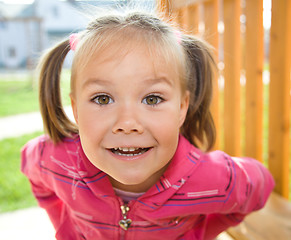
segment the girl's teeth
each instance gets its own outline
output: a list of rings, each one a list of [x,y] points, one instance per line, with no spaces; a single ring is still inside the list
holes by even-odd
[[[144,153],[149,149],[145,148],[141,148],[129,147],[130,148],[126,147],[117,147],[119,148],[114,148],[114,150],[112,149],[113,152],[118,155],[125,156],[134,156],[139,155]]]
[[[129,152],[127,151],[131,152],[135,151],[141,148],[137,148],[131,147],[130,148],[124,147],[118,147],[120,148],[115,148],[116,151],[117,149],[124,152]]]
[[[124,147],[123,148],[119,148],[119,150],[126,152],[128,151],[128,148]]]

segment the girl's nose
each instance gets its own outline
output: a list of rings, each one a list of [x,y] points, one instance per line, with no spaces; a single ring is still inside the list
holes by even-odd
[[[117,133],[123,133],[125,134],[136,133],[140,134],[143,133],[144,129],[141,123],[139,122],[138,117],[137,111],[136,111],[133,109],[128,109],[122,108],[124,109],[120,109],[120,110],[115,123],[112,129],[112,132],[116,134]]]

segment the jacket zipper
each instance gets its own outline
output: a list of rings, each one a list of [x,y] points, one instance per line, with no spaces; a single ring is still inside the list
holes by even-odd
[[[125,239],[125,236],[126,232],[130,226],[132,222],[132,220],[127,217],[128,213],[130,210],[130,209],[129,205],[124,203],[122,199],[119,198],[121,214],[122,219],[119,221],[120,231],[120,238],[121,240]]]
[[[122,218],[119,222],[120,227],[126,231],[130,226],[132,222],[132,220],[127,217],[127,215],[130,209],[127,204],[123,204],[125,205],[121,205],[120,207],[122,215]]]

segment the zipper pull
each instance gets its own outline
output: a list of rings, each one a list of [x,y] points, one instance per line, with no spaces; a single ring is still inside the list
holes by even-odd
[[[128,230],[128,229],[130,226],[132,222],[132,220],[127,218],[127,214],[130,209],[126,204],[124,205],[123,205],[119,208],[121,208],[121,212],[123,217],[123,219],[119,221],[119,224],[122,229],[127,230]]]

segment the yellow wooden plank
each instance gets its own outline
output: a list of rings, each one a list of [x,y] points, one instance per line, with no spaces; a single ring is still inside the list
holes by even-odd
[[[276,183],[275,191],[287,198],[289,193],[289,162],[290,140],[289,136],[290,120],[290,76],[291,54],[291,0],[277,0],[272,2],[272,18],[270,38],[270,74],[269,117],[269,168],[275,179]]]
[[[159,13],[161,13],[165,15],[167,17],[169,17],[171,14],[172,10],[171,5],[171,1],[169,0],[156,0],[157,10],[158,8]]]
[[[204,3],[204,16],[205,30],[204,39],[214,47],[214,54],[216,62],[218,61],[219,36],[217,27],[218,25],[218,17],[219,11],[218,4],[218,0],[213,0]],[[213,84],[214,88],[212,105],[211,106],[211,110],[216,128],[217,136],[216,142],[214,148],[215,149],[219,149],[220,144],[219,139],[218,137],[220,133],[219,124],[219,97],[218,78],[218,74],[217,74],[214,79]]]
[[[194,5],[202,3],[209,1],[213,1],[211,0],[168,0],[170,1],[172,6],[173,6],[173,9],[179,9],[179,8],[191,5]]]
[[[218,48],[218,29],[217,31],[219,9],[218,4],[218,0],[214,0],[204,3],[204,16],[205,30],[204,39],[208,42],[217,50]],[[217,54],[218,57],[218,52],[216,52]]]
[[[263,126],[263,93],[262,95],[263,87],[262,77],[263,67],[263,56],[264,42],[263,37],[264,33],[263,28],[263,0],[246,0],[246,7],[245,11],[246,19],[246,46],[245,55],[246,85],[246,155],[255,158],[262,162]]]
[[[227,232],[223,232],[219,234],[215,239],[216,240],[234,240],[234,238],[232,238]]]
[[[291,204],[285,199],[277,194],[272,193],[266,205],[262,210],[252,213],[248,216],[245,219],[239,226],[228,229],[227,231],[230,235],[236,239],[243,240],[253,240],[251,239],[260,240],[269,240],[280,239],[284,240],[290,239],[291,233]]]
[[[225,65],[224,72],[224,81],[225,79],[224,93],[224,149],[228,154],[235,155],[240,155],[241,151],[241,132],[240,130],[241,124],[240,103],[241,105],[240,94],[240,78],[241,56],[240,24],[240,16],[241,12],[240,5],[240,0],[223,0],[224,22],[224,61]]]
[[[175,16],[177,16],[177,20],[176,21],[180,27],[182,29],[186,29],[188,19],[187,18],[187,7],[183,7],[181,8],[176,11],[177,15]]]
[[[187,7],[187,16],[186,29],[188,33],[193,34],[198,34],[199,30],[198,28],[199,26],[199,20],[200,16],[199,11],[199,5],[191,5]]]

